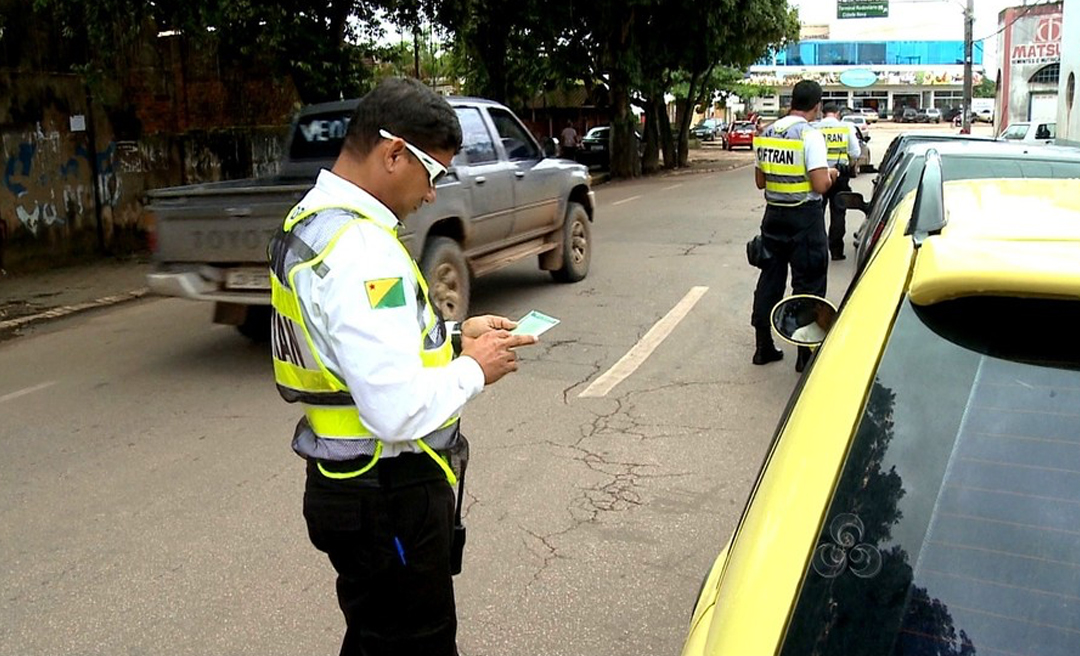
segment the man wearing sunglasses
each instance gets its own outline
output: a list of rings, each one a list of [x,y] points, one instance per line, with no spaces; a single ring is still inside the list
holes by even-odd
[[[423,275],[396,236],[400,221],[436,196],[436,186],[461,144],[462,134],[455,112],[442,98],[414,79],[389,79],[362,98],[351,120],[342,150],[331,171],[322,170],[313,188],[288,215],[270,247],[273,308],[272,347],[276,383],[283,398],[304,408],[292,441],[293,450],[307,461],[304,514],[312,544],[327,555],[337,574],[337,597],[347,625],[340,654],[455,656],[456,616],[452,580],[455,473],[450,456],[464,449],[458,421],[465,402],[518,367],[513,348],[536,342],[534,337],[509,334],[515,323],[499,316],[474,317],[460,325],[461,349],[457,358],[451,333],[429,298]]]

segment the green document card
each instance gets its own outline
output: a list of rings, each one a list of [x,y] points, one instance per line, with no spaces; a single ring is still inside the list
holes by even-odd
[[[513,334],[524,334],[538,336],[558,324],[561,321],[534,310],[530,312],[519,320],[515,329],[509,332]]]

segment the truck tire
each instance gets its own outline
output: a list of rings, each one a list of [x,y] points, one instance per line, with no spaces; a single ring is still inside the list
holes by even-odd
[[[438,236],[431,239],[425,247],[421,260],[421,267],[424,277],[427,282],[432,303],[437,306],[444,320],[462,321],[466,318],[469,306],[471,286],[470,272],[464,255],[458,243],[449,237]]]
[[[587,277],[591,258],[591,228],[589,218],[585,209],[581,204],[571,201],[568,205],[566,218],[562,231],[563,255],[563,264],[561,268],[550,272],[553,277],[558,282],[577,282]]]
[[[260,305],[250,305],[247,309],[246,317],[242,323],[236,326],[237,330],[244,336],[256,343],[264,343],[269,341],[271,330],[271,307]]]

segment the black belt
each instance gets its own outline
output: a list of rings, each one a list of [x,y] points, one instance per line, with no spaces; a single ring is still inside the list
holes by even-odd
[[[333,461],[308,459],[307,469],[309,480],[313,477],[331,485],[389,488],[402,487],[435,480],[446,480],[446,474],[428,453],[403,453],[393,457],[380,458],[372,467],[360,475],[339,479],[326,477],[320,470],[318,465],[328,472],[346,474],[362,470],[371,462],[371,455],[345,461]],[[449,455],[445,452],[436,450],[437,454],[445,460]]]

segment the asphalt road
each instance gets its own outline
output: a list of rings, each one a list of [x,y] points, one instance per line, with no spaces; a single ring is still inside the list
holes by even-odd
[[[467,656],[678,654],[700,581],[735,524],[796,378],[793,347],[783,362],[764,367],[750,365],[754,337],[748,323],[755,272],[745,262],[744,243],[755,232],[764,205],[748,167],[722,173],[660,177],[599,187],[591,274],[579,284],[559,285],[526,262],[478,281],[472,310],[518,317],[535,308],[563,321],[523,353],[521,371],[487,390],[467,408],[463,425],[474,447],[468,480],[468,541],[464,572],[457,580],[461,652]],[[53,323],[0,346],[0,590],[0,656],[92,654],[336,654],[342,629],[329,562],[308,543],[300,511],[304,464],[288,448],[296,410],[279,401],[266,348],[249,344],[231,329],[210,326],[210,307],[172,299],[149,299]],[[707,288],[662,341],[649,337],[652,353],[604,396],[579,397],[694,289]],[[853,267],[850,259],[831,267],[829,297],[842,298]],[[870,189],[865,174],[855,187]]]

